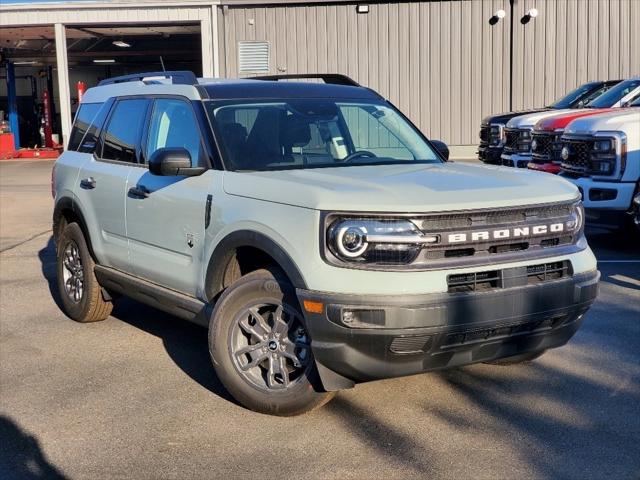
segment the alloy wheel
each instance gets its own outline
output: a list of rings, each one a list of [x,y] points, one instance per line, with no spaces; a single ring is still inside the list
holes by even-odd
[[[237,315],[229,335],[229,348],[235,368],[245,380],[260,390],[286,390],[299,382],[304,376],[310,364],[310,340],[302,322],[301,315],[293,308],[285,304],[260,303],[248,306]]]

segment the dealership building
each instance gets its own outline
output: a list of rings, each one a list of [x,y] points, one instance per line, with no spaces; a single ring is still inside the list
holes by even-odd
[[[472,153],[481,119],[491,113],[547,105],[562,94],[589,80],[623,78],[640,75],[640,0],[438,0],[415,2],[290,1],[194,0],[34,3],[19,4],[4,0],[0,7],[0,77],[0,110],[11,113],[10,120],[23,147],[38,143],[44,93],[50,97],[53,127],[63,142],[68,138],[78,99],[78,82],[90,87],[110,76],[148,71],[191,70],[204,77],[248,77],[268,74],[343,73],[381,93],[403,111],[431,138],[437,138]]]

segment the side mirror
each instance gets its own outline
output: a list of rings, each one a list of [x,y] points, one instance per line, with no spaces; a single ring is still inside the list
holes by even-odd
[[[187,149],[180,147],[168,147],[159,149],[154,152],[149,160],[149,170],[152,174],[162,176],[194,176],[202,174],[206,169],[202,167],[191,167],[191,155]]]
[[[430,141],[435,148],[446,161],[450,160],[449,159],[449,154],[450,154],[448,146],[443,142],[439,140],[430,140]]]

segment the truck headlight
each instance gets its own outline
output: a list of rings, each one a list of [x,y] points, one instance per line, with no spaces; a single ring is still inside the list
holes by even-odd
[[[518,151],[523,152],[531,152],[532,144],[532,140],[531,131],[527,130],[521,130],[518,136],[517,143]]]
[[[415,259],[424,244],[434,243],[438,240],[436,236],[424,235],[411,221],[403,219],[346,218],[342,217],[331,222],[327,231],[327,245],[331,253],[340,260],[347,262],[399,265],[410,263]]]
[[[490,136],[489,140],[491,146],[500,146],[504,144],[504,130],[505,124],[490,124]]]
[[[617,156],[616,147],[616,142],[614,138],[596,138],[593,143],[590,158],[590,166],[589,171],[594,175],[611,175],[615,172]]]

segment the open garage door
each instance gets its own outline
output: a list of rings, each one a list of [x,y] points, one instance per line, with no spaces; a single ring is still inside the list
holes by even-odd
[[[192,70],[198,75],[202,75],[202,51],[200,23],[125,24],[124,25],[102,24],[68,25],[64,28],[68,74],[69,95],[60,95],[57,67],[61,58],[56,50],[55,26],[30,26],[1,28],[0,43],[5,63],[0,72],[0,76],[7,77],[8,68],[13,68],[17,98],[16,104],[21,146],[44,146],[44,139],[41,131],[46,110],[50,113],[52,134],[62,143],[62,128],[65,105],[60,104],[68,97],[71,119],[78,107],[78,82],[89,88],[108,77],[146,71],[177,70]],[[3,80],[0,84],[0,107],[9,117],[9,85]],[[49,97],[48,108],[45,101],[45,95]]]

